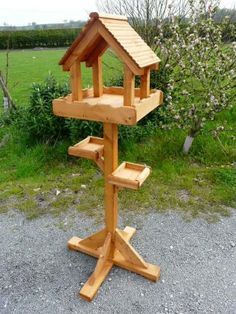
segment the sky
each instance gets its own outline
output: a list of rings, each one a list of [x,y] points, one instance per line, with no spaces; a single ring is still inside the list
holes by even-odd
[[[28,25],[29,23],[36,22],[37,24],[52,23],[58,23],[71,20],[88,20],[88,14],[93,11],[97,11],[96,0],[65,0],[67,1],[59,0],[41,0],[37,1],[33,0],[11,0],[3,1],[5,0],[0,0],[0,25],[6,23],[9,25]],[[226,7],[231,8],[236,7],[236,0],[221,0],[221,7]]]

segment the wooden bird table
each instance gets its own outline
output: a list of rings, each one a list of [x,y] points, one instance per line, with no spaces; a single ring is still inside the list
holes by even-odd
[[[90,19],[72,45],[67,51],[60,63],[65,71],[70,71],[71,79],[72,94],[53,100],[53,111],[55,115],[67,118],[74,118],[86,120],[98,121],[103,123],[103,138],[90,136],[73,146],[69,147],[68,153],[73,156],[87,158],[93,160],[104,173],[105,185],[105,228],[84,239],[73,236],[67,244],[70,249],[82,252],[98,258],[97,264],[93,273],[80,291],[80,295],[87,300],[92,300],[99,288],[114,264],[115,265],[141,275],[153,281],[157,280],[161,274],[159,266],[147,263],[131,245],[130,241],[136,230],[131,227],[127,227],[123,230],[118,229],[118,190],[122,188],[139,189],[150,173],[149,167],[128,162],[124,162],[118,166],[118,125],[135,125],[141,119],[163,102],[163,93],[159,90],[150,90],[150,70],[157,70],[160,60],[135,31],[130,26],[126,17],[120,16],[101,15],[97,13],[90,13]],[[102,66],[101,57],[109,46],[124,63],[124,87],[104,87],[102,81]],[[93,73],[93,88],[82,89],[81,70],[81,62],[85,62],[87,67],[92,67]],[[140,88],[135,88],[135,75],[140,75]]]

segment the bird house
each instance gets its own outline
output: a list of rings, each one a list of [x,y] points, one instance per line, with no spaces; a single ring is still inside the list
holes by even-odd
[[[59,65],[62,65],[64,71],[70,71],[72,94],[65,97],[55,100],[53,104],[54,113],[59,116],[129,125],[134,125],[142,118],[162,103],[162,92],[158,90],[150,91],[150,70],[157,70],[160,60],[156,55],[129,24],[126,17],[122,16],[102,15],[95,13],[90,13],[90,19],[61,60]],[[106,87],[103,85],[102,64],[102,56],[109,47],[120,59],[124,65],[124,87]],[[81,64],[83,61],[87,67],[92,67],[93,88],[89,89],[82,89],[82,82]],[[135,76],[140,76],[140,88],[135,88]]]
[[[160,267],[146,262],[131,245],[129,241],[135,232],[134,228],[126,226],[123,230],[118,229],[118,193],[120,189],[126,188],[136,190],[140,188],[150,173],[150,167],[125,161],[118,166],[118,124],[133,125],[162,103],[163,97],[161,90],[150,90],[150,70],[158,70],[159,59],[129,24],[126,17],[122,16],[101,15],[97,13],[90,13],[90,19],[60,62],[64,70],[70,72],[72,93],[53,101],[53,113],[58,116],[103,122],[103,138],[90,136],[69,148],[68,153],[73,156],[85,158],[95,161],[104,174],[105,189],[104,193],[105,227],[101,230],[83,239],[73,236],[68,242],[68,247],[73,250],[77,250],[98,258],[97,264],[93,273],[80,291],[80,295],[87,300],[91,301],[114,264],[115,265],[139,274],[153,281],[157,280],[160,275]],[[104,87],[102,76],[102,56],[108,48],[112,49],[124,64],[124,87]],[[81,62],[85,62],[87,67],[92,67],[93,87],[88,89],[82,89]],[[135,88],[135,78],[138,74],[141,78],[140,88]]]

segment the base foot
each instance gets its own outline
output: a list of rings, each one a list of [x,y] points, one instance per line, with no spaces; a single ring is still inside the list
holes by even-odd
[[[90,302],[96,294],[99,288],[111,269],[113,265],[115,265],[143,276],[148,279],[156,282],[160,276],[160,268],[159,266],[147,263],[136,251],[129,242],[136,230],[131,227],[127,227],[123,230],[116,230],[113,236],[109,233],[103,230],[85,239],[81,239],[77,237],[72,237],[68,242],[68,249],[79,251],[98,258],[98,261],[95,270],[83,287],[80,292],[81,297]],[[102,243],[100,239],[104,238],[104,242],[102,246],[97,246]],[[95,240],[90,246],[91,239]],[[93,244],[96,242],[96,245]]]

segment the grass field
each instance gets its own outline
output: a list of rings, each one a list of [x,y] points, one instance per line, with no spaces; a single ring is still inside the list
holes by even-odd
[[[221,136],[222,145],[216,140],[204,134],[197,138],[189,155],[185,156],[180,152],[186,133],[182,130],[156,130],[154,135],[149,138],[145,138],[137,143],[128,140],[120,143],[120,161],[124,160],[142,163],[146,163],[152,167],[152,175],[138,192],[123,190],[120,194],[121,208],[134,214],[138,211],[155,210],[181,210],[187,218],[202,216],[212,221],[220,215],[230,215],[229,207],[236,207],[236,169],[235,165],[236,153],[235,140]],[[101,174],[93,164],[86,160],[67,157],[67,147],[73,143],[66,141],[58,143],[52,147],[45,144],[38,144],[32,147],[28,147],[18,130],[4,127],[0,129],[0,141],[7,135],[7,142],[0,150],[0,211],[4,212],[11,208],[16,208],[25,213],[28,218],[34,218],[46,213],[57,215],[71,208],[97,217],[101,217],[103,193],[103,179]],[[60,50],[28,51],[15,51],[10,53],[10,87],[13,97],[19,105],[27,105],[32,82],[41,82],[47,75],[49,71],[53,73],[59,82],[69,79],[67,74],[63,72],[57,64],[64,51]],[[116,58],[109,51],[104,58],[104,73],[105,81],[115,76],[121,71],[121,67]],[[236,107],[231,110],[219,115],[217,119],[221,123],[226,120],[229,126],[235,126],[236,116]],[[84,87],[91,83],[91,76],[90,69],[83,68]],[[5,52],[0,52],[0,69],[4,64]],[[211,129],[216,122],[208,123],[207,129]]]
[[[30,87],[33,82],[42,82],[48,74],[50,72],[56,77],[57,81],[61,82],[69,80],[68,72],[63,72],[58,63],[60,59],[66,51],[65,49],[48,49],[44,50],[28,50],[12,51],[9,55],[9,89],[16,103],[21,105],[27,104],[30,91]],[[111,53],[107,52],[103,59],[104,80],[105,82],[119,73],[121,68],[119,60]],[[91,84],[91,68],[85,68],[83,65],[83,86],[86,87]],[[0,68],[4,73],[6,62],[6,54],[4,51],[0,51]]]

